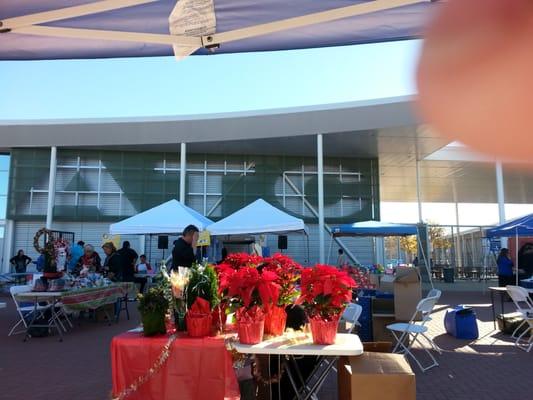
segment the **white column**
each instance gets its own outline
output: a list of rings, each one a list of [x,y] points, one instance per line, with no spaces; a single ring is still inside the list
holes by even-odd
[[[506,219],[505,212],[505,195],[504,186],[503,169],[501,161],[497,161],[495,167],[496,171],[496,179],[497,199],[498,203],[499,223],[501,224],[505,223]],[[508,247],[508,238],[501,238],[501,247]]]
[[[317,165],[318,187],[318,220],[319,242],[319,261],[321,264],[325,263],[325,229],[324,206],[324,195],[323,162],[323,137],[320,133],[317,137]]]
[[[9,272],[11,267],[9,261],[13,253],[14,224],[14,220],[5,220],[4,232],[3,253],[3,259],[2,266],[0,269],[1,272],[5,273]]]
[[[49,177],[48,198],[47,207],[46,224],[46,228],[51,230],[53,221],[53,212],[55,200],[56,180],[57,151],[57,146],[51,147],[50,166]]]
[[[185,204],[186,198],[186,143],[181,143],[180,158],[180,190],[179,201],[183,204]]]
[[[422,205],[421,197],[420,182],[420,168],[419,161],[420,160],[416,159],[416,192],[417,196],[418,214],[419,222],[421,223],[423,222]]]

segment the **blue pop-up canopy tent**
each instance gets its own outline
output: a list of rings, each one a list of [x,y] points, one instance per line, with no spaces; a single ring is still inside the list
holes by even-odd
[[[420,36],[429,15],[433,0],[261,0],[122,0],[0,0],[0,60],[57,59],[154,56],[200,54],[283,50],[346,45],[406,39]]]
[[[485,235],[489,238],[498,237],[529,236],[533,236],[533,214],[531,214],[505,223],[503,224],[487,230]]]
[[[375,221],[365,221],[351,224],[347,224],[336,226],[332,228],[332,237],[342,237],[357,236],[361,237],[365,236],[370,237],[389,237],[393,236],[400,237],[416,235],[420,237],[420,226],[413,224],[404,224]],[[431,277],[431,272],[426,253],[421,255],[428,274],[430,284],[434,286]],[[420,250],[424,251],[423,246],[420,246]]]
[[[516,269],[516,283],[518,286],[518,236],[533,236],[533,214],[529,214],[531,215],[524,216],[487,230],[485,235],[489,238],[515,237],[516,239],[515,251],[516,251],[515,265]]]
[[[418,234],[417,226],[412,224],[401,224],[376,221],[366,221],[350,224],[346,224],[331,228],[333,235],[338,237],[343,236],[369,236],[378,237],[401,236],[409,236]]]

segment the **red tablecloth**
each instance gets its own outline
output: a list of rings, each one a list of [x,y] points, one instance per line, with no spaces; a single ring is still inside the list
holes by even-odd
[[[160,371],[127,399],[136,400],[209,400],[240,399],[237,379],[232,366],[231,356],[225,347],[224,340],[220,338],[211,337],[200,339],[189,338],[185,333],[173,342],[169,358]],[[117,395],[134,382],[136,378],[143,375],[152,367],[167,341],[168,336],[160,336],[147,338],[138,333],[130,332],[113,337],[111,347],[113,394]]]

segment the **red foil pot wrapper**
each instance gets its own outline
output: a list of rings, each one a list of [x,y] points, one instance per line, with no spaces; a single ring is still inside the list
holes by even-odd
[[[264,329],[265,315],[262,309],[257,306],[255,306],[249,309],[241,308],[236,311],[237,326],[237,330],[240,343],[245,344],[251,344],[251,345],[260,343],[263,339]]]
[[[237,327],[239,342],[243,344],[248,344],[252,345],[260,343],[263,339],[264,329],[264,324],[265,322],[264,319],[257,321],[237,321]]]
[[[330,345],[335,343],[337,332],[339,317],[339,315],[328,320],[318,317],[313,317],[309,319],[312,336],[314,344],[321,345]]]
[[[264,328],[265,334],[276,336],[280,336],[284,333],[286,326],[287,315],[284,307],[275,306],[270,308],[265,317],[265,324]]]
[[[200,315],[192,315],[186,314],[186,321],[187,331],[189,336],[197,338],[209,336],[211,332],[212,322],[212,318],[210,314]]]

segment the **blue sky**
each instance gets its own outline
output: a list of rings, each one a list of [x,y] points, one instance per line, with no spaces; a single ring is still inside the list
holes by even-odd
[[[132,117],[200,114],[291,107],[382,98],[414,94],[416,90],[413,78],[421,41],[414,40],[377,44],[291,51],[191,57],[179,62],[172,57],[91,60],[0,62],[0,82],[2,89],[0,100],[0,121],[13,120]],[[417,220],[416,204],[412,203],[408,209],[402,204],[382,204],[382,219],[401,222],[413,222]],[[493,204],[484,208],[462,205],[460,211],[462,222],[470,224],[487,223],[487,214],[496,222],[497,210]],[[424,204],[424,217],[439,223],[455,222],[455,209],[453,204]],[[0,219],[5,209],[5,194],[7,187],[7,173],[0,173]],[[533,212],[532,206],[507,205],[508,218]]]
[[[91,60],[0,62],[0,81],[3,93],[0,97],[0,120],[126,117],[181,115],[240,111],[323,104],[406,95],[415,93],[413,74],[420,45],[418,40],[376,44],[290,51],[191,57],[179,62],[172,57]]]

